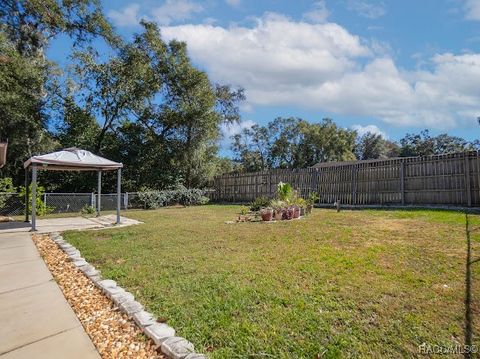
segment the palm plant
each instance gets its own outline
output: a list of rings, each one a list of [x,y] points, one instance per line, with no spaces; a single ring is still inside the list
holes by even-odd
[[[279,200],[284,201],[288,203],[290,203],[294,194],[293,188],[289,183],[285,183],[281,182],[277,185],[277,196]]]

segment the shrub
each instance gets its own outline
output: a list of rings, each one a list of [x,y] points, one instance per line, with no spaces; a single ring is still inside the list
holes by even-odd
[[[88,215],[95,214],[96,212],[96,208],[92,206],[88,205],[86,205],[81,209],[81,213],[84,215]]]
[[[4,179],[0,179],[0,209],[2,209],[3,208],[8,197],[8,194],[13,193],[15,192],[15,188],[13,185],[12,179],[10,178],[2,178]]]
[[[312,206],[317,202],[318,202],[320,198],[317,192],[311,192],[308,199],[307,200],[307,204]]]
[[[250,205],[250,210],[253,211],[258,211],[262,208],[267,207],[269,206],[271,201],[268,197],[264,196],[260,196],[256,198],[255,199]]]
[[[188,189],[183,186],[177,186],[176,188],[159,191],[143,187],[138,193],[138,201],[143,204],[145,209],[153,209],[165,206],[178,204],[187,206],[192,205],[203,205],[209,203],[209,198],[205,196],[205,191],[201,189]]]
[[[36,191],[36,215],[40,216],[52,213],[55,208],[46,205],[42,199],[44,194],[45,190],[43,186],[37,186]],[[25,186],[21,186],[20,191],[18,196],[21,201],[25,205],[24,201],[25,197]],[[32,200],[32,186],[30,183],[29,190],[29,199],[28,197],[29,205],[29,215],[32,209],[30,204]]]

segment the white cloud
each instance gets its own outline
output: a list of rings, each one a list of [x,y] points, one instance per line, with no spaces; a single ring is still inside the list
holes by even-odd
[[[377,135],[381,135],[384,139],[388,138],[385,132],[380,130],[376,125],[368,125],[364,126],[360,125],[353,125],[352,128],[353,130],[357,131],[358,135],[362,136],[368,133],[376,134]]]
[[[384,16],[386,13],[386,5],[382,2],[378,2],[374,3],[370,1],[358,0],[349,0],[347,3],[347,8],[352,11],[356,12],[359,15],[367,18],[374,19]]]
[[[430,59],[426,59],[429,70],[407,71],[398,67],[388,53],[379,53],[374,42],[362,40],[335,23],[314,24],[294,21],[278,14],[267,14],[257,20],[253,27],[232,26],[227,28],[202,24],[164,27],[161,32],[166,39],[176,38],[187,42],[189,52],[193,59],[207,70],[214,81],[245,87],[249,106],[268,105],[293,106],[346,115],[372,117],[397,126],[423,126],[440,129],[453,127],[464,121],[475,121],[473,116],[480,108],[480,54],[439,54]]]
[[[480,1],[478,0],[465,0],[465,6],[466,18],[470,20],[480,20]]]
[[[151,15],[153,19],[162,25],[168,25],[175,21],[183,21],[188,19],[192,17],[195,13],[201,13],[204,9],[200,4],[187,0],[166,0],[164,4],[151,10]]]
[[[326,1],[324,0],[319,0],[314,2],[313,7],[311,10],[303,14],[304,19],[314,23],[321,23],[325,22],[330,14],[330,13],[326,6]]]
[[[114,10],[110,10],[107,15],[111,18],[115,25],[122,27],[129,26],[133,26],[138,25],[139,21],[140,21],[139,17],[139,13],[140,5],[134,3],[127,6],[121,11]]]
[[[235,135],[241,133],[243,129],[248,128],[250,128],[256,124],[257,123],[251,120],[244,120],[239,123],[227,124],[222,124],[221,129],[223,136],[225,139],[229,139],[230,137]]]
[[[190,54],[198,61],[205,65],[214,79],[244,86],[248,90],[262,91],[262,96],[255,101],[263,102],[264,92],[288,91],[298,84],[312,85],[338,77],[347,70],[355,67],[354,57],[369,56],[370,51],[360,43],[360,39],[336,24],[317,24],[297,23],[276,14],[269,14],[257,21],[257,25],[253,28],[239,27],[223,28],[219,26],[197,25],[188,25],[162,28],[162,33],[168,39],[176,38],[187,41]]]
[[[225,1],[228,5],[233,7],[237,7],[241,4],[241,0],[225,0]]]

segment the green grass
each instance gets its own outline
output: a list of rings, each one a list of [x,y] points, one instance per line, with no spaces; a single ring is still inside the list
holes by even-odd
[[[240,207],[211,205],[202,207],[178,208],[131,212],[127,216],[146,222],[138,226],[112,230],[66,233],[66,239],[79,248],[86,259],[100,269],[104,277],[111,278],[130,291],[151,311],[175,328],[178,334],[192,341],[198,351],[209,353],[211,358],[303,358],[328,357],[416,357],[418,345],[424,343],[446,345],[464,342],[465,314],[465,273],[466,261],[465,216],[461,213],[441,211],[349,211],[316,210],[308,219],[273,224],[257,223],[224,224],[224,220],[233,220]],[[472,264],[474,312],[478,313],[480,297],[480,263]],[[480,321],[474,316],[474,343],[479,344]],[[479,235],[474,235],[473,257],[480,257]],[[471,216],[476,225],[480,225],[479,217]]]

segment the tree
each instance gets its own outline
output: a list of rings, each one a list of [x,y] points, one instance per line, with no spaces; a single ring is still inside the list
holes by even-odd
[[[59,145],[52,138],[50,128],[51,123],[47,120],[47,114],[54,116],[52,104],[54,87],[50,86],[60,73],[54,64],[45,59],[44,51],[50,40],[61,34],[65,34],[74,40],[77,45],[100,34],[112,44],[117,40],[102,14],[99,2],[95,0],[73,0],[69,1],[41,0],[3,0],[0,5],[0,94],[0,138],[9,140],[8,164],[1,172],[12,177],[16,185],[23,181],[22,163],[31,155],[51,150]]]
[[[142,22],[145,30],[142,34],[136,36],[130,48],[129,53],[148,57],[148,70],[144,71],[150,75],[141,82],[152,82],[149,87],[152,91],[148,103],[138,107],[135,114],[138,121],[150,131],[161,151],[167,154],[165,163],[176,176],[182,178],[187,188],[204,184],[214,171],[213,162],[219,149],[217,145],[220,135],[220,125],[225,122],[230,123],[240,120],[238,102],[244,99],[243,89],[232,91],[229,86],[212,84],[205,72],[199,70],[193,66],[187,54],[186,44],[174,40],[167,44],[162,41],[158,27],[154,23]]]
[[[281,118],[279,117],[268,124],[268,129],[270,141],[272,142],[270,146],[270,166],[278,168],[292,168],[296,166],[299,161],[299,146],[303,138],[301,127],[302,120],[297,118]]]
[[[351,160],[355,158],[353,153],[356,132],[347,129],[339,128],[331,119],[325,119],[318,123],[310,123],[304,120],[295,118],[277,118],[265,126],[254,125],[249,129],[244,129],[241,133],[234,136],[232,148],[237,162],[241,163],[245,171],[256,171],[268,168],[303,168],[311,166],[319,162]]]
[[[132,151],[153,157],[143,159],[146,171],[137,184],[142,185],[147,180],[149,186],[159,188],[167,186],[174,182],[184,184],[188,187],[204,185],[215,172],[214,162],[218,151],[218,142],[220,135],[220,125],[225,122],[234,122],[240,119],[237,103],[244,99],[243,90],[232,91],[229,86],[212,84],[205,72],[199,70],[193,66],[187,54],[186,44],[174,40],[166,44],[162,39],[157,25],[147,22],[142,22],[144,31],[136,35],[131,43],[125,43],[106,61],[100,62],[97,54],[91,48],[75,54],[76,63],[75,72],[77,83],[82,85],[76,99],[88,113],[93,113],[102,126],[95,140],[95,151],[105,154],[111,152],[105,142],[109,135],[114,133],[121,141],[130,142],[128,136],[133,135],[134,144]],[[126,161],[132,157],[123,151]],[[150,149],[140,149],[148,145]]]
[[[400,141],[401,149],[401,153],[400,153],[402,157],[417,156],[423,156],[430,155],[434,154],[435,148],[434,139],[430,135],[428,130],[424,130],[417,134],[413,134],[407,133]]]
[[[400,140],[401,149],[400,153],[402,157],[411,156],[424,156],[438,154],[442,154],[466,151],[474,148],[474,145],[459,137],[451,136],[445,134],[441,134],[435,137],[430,136],[429,130],[425,130],[417,134],[408,134]]]
[[[74,58],[76,62],[74,69],[77,83],[80,89],[76,100],[87,112],[92,114],[101,124],[100,130],[95,137],[93,150],[98,153],[102,153],[105,138],[108,131],[114,130],[121,121],[125,120],[145,101],[151,96],[151,90],[147,87],[143,87],[139,84],[146,85],[145,78],[138,78],[143,73],[146,66],[146,59],[139,56],[134,58],[138,61],[133,61],[133,56],[122,51],[120,56],[113,56],[104,62],[100,62],[98,53],[89,47],[86,51],[74,53]]]
[[[446,134],[440,134],[434,138],[434,153],[437,154],[451,153],[460,152],[473,149],[473,145],[464,139],[459,137],[453,136]]]
[[[358,138],[355,148],[355,152],[357,159],[361,160],[376,159],[388,157],[386,155],[386,142],[380,134],[370,133],[372,132],[367,132],[362,136]]]
[[[391,141],[386,139],[384,144],[385,146],[385,154],[386,158],[391,158],[400,157],[400,155],[401,149],[397,142]]]
[[[49,41],[60,34],[65,34],[72,38],[77,45],[95,36],[101,36],[112,44],[120,41],[114,34],[111,27],[104,17],[99,0],[71,0],[67,1],[49,0],[3,0],[0,4],[0,19],[10,41],[15,44],[17,49],[22,56],[28,56],[42,54],[45,47]]]
[[[13,178],[15,184],[19,184],[23,176],[23,162],[32,154],[52,148],[54,144],[47,130],[48,123],[44,110],[44,103],[46,99],[43,92],[43,87],[46,80],[47,72],[51,69],[50,64],[40,56],[34,55],[26,57],[20,54],[13,43],[9,40],[4,32],[0,31],[0,139],[9,139],[9,147],[7,164],[2,170],[3,174]]]
[[[242,165],[243,170],[248,172],[264,170],[271,167],[271,146],[268,128],[255,125],[250,128],[244,128],[241,133],[237,134],[232,137],[233,140],[232,149],[236,156],[236,161]]]
[[[81,108],[76,104],[71,96],[67,96],[63,104],[63,118],[57,129],[56,139],[61,143],[63,147],[76,147],[93,151],[95,146],[91,139],[96,139],[101,129],[95,118],[85,110]]]
[[[299,146],[299,160],[295,167],[300,168],[309,167],[321,162],[338,161],[347,161],[355,159],[354,151],[356,134],[355,131],[338,127],[331,119],[326,118],[319,123],[309,123],[303,120],[300,127],[303,138],[302,142]]]

